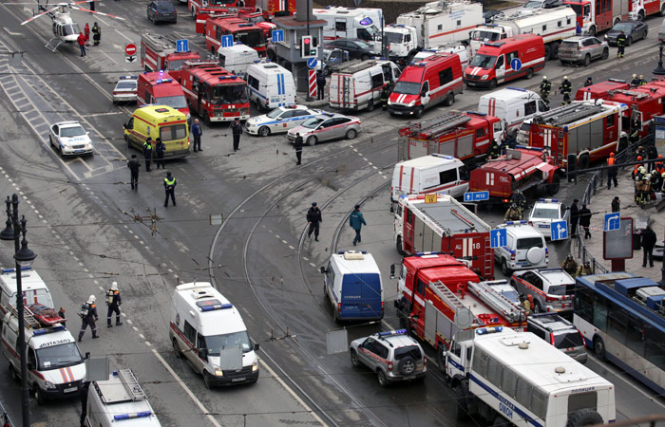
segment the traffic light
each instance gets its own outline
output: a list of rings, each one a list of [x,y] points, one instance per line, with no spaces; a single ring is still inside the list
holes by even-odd
[[[317,45],[316,47],[317,42],[316,38],[310,35],[306,35],[301,37],[301,58],[313,58],[317,57]]]

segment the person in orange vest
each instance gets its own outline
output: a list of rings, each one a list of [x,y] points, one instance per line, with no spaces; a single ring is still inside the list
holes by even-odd
[[[658,155],[657,159],[660,159],[656,162],[655,163],[655,167],[657,172],[662,175],[664,172],[665,174],[665,167],[664,167],[662,159],[663,159],[663,155]]]
[[[644,166],[641,163],[639,164],[634,165],[634,169],[632,173],[632,179],[635,181],[640,171],[640,168]],[[641,156],[637,156],[636,161],[640,162],[641,160],[642,162],[642,158]]]
[[[607,184],[608,186],[608,190],[611,189],[611,185],[613,180],[615,188],[618,187],[617,176],[617,171],[615,154],[612,152],[607,160],[608,172],[608,180]]]

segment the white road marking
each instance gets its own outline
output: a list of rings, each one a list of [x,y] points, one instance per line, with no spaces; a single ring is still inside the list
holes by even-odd
[[[121,111],[112,111],[114,112],[109,112],[90,114],[84,114],[80,115],[80,117],[87,118],[98,117],[103,116],[125,114],[125,112]]]
[[[123,37],[127,40],[132,43],[134,43],[134,41],[128,37],[123,33],[117,29],[114,29],[116,33],[117,33]],[[114,46],[115,48],[115,45]]]

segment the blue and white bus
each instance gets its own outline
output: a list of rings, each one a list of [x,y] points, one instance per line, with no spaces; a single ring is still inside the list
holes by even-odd
[[[665,392],[665,287],[650,279],[623,272],[593,275],[577,278],[577,286],[574,301],[574,323],[584,337],[588,346],[598,357],[607,359],[661,395]]]

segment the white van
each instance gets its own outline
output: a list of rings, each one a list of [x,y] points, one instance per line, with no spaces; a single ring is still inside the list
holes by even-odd
[[[227,47],[220,47],[218,50],[218,59],[221,67],[245,80],[247,68],[259,60],[258,52],[254,49],[248,46],[236,42],[233,46]]]
[[[332,73],[329,88],[329,106],[343,110],[356,110],[366,109],[371,112],[375,107],[380,105],[380,96],[384,86],[392,87],[400,75],[400,70],[393,62],[385,60],[376,60],[360,61],[356,60],[336,66],[336,71]]]
[[[452,156],[437,154],[433,154],[397,163],[394,168],[391,186],[391,201],[396,204],[400,196],[413,194],[436,193],[446,194],[456,198],[463,197],[464,193],[468,191],[469,171],[462,161]]]
[[[326,21],[323,31],[323,36],[324,42],[330,41],[341,38],[359,39],[374,45],[376,52],[379,52],[381,47],[381,31],[383,16],[383,12],[381,8],[352,8],[332,6],[327,6],[323,9],[313,9],[312,12],[315,19]]]
[[[25,319],[25,336],[28,371],[28,385],[32,392],[36,394],[38,404],[43,405],[47,400],[62,398],[78,398],[82,383],[86,378],[86,365],[73,336],[63,325],[45,326],[39,323],[36,318],[26,312]],[[2,353],[9,362],[10,376],[17,381],[20,377],[20,359],[18,350],[16,346],[18,342],[18,319],[15,308],[4,317],[2,332]]]
[[[138,381],[130,369],[124,369],[119,371],[114,371],[108,380],[94,381],[89,386],[87,403],[86,418],[87,425],[97,427],[114,427],[120,425],[127,425],[145,427],[162,427]],[[133,420],[126,423],[118,423],[126,420]]]
[[[321,267],[321,272],[324,276],[324,289],[332,306],[334,319],[338,321],[353,320],[381,320],[384,315],[384,292],[379,268],[371,254],[368,254],[364,251],[341,251],[331,257],[327,267]]]
[[[267,62],[256,62],[247,68],[247,85],[249,92],[249,97],[250,101],[254,101],[259,108],[266,110],[282,106],[288,106],[295,105],[296,101],[296,90],[294,80],[292,73],[288,70],[275,63]]]
[[[461,44],[452,44],[449,46],[440,46],[436,48],[424,49],[419,52],[413,57],[412,62],[417,62],[428,57],[436,54],[443,53],[458,54],[461,64],[463,70],[465,70],[468,65],[469,61],[470,53],[468,46]]]
[[[545,268],[549,265],[549,254],[545,238],[539,231],[532,226],[528,224],[528,221],[523,220],[521,221],[508,221],[504,224],[499,224],[496,229],[506,229],[506,245],[494,248],[494,256],[495,262],[499,264],[502,272],[506,277],[510,277],[513,271],[522,270]]]
[[[54,309],[53,299],[47,286],[40,276],[30,267],[21,267],[22,288],[24,297],[24,305],[29,306],[35,304],[40,304]],[[1,269],[0,276],[0,311],[2,318],[16,305],[17,288],[16,283],[16,270],[12,268]]]
[[[259,372],[258,361],[255,351],[259,348],[258,344],[252,345],[245,325],[237,309],[218,291],[205,281],[178,285],[174,292],[172,301],[169,336],[177,357],[186,357],[196,372],[202,374],[206,387],[210,388],[216,385],[227,385],[239,383],[252,383],[258,380]],[[238,350],[239,361],[221,360],[222,351],[226,352]]]
[[[535,115],[550,110],[537,93],[529,90],[515,87],[508,87],[482,96],[479,101],[478,112],[499,118],[501,121],[503,131],[517,133],[521,124],[526,120],[530,119]],[[501,137],[501,133],[497,132],[497,136]],[[502,143],[499,139],[498,143]]]

